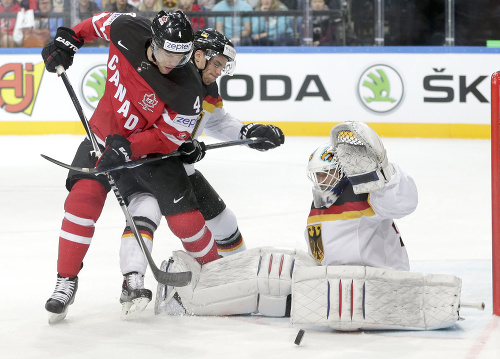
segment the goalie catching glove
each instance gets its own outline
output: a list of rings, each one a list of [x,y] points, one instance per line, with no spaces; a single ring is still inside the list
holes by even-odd
[[[83,46],[84,42],[83,38],[78,38],[72,29],[64,27],[59,27],[53,41],[49,42],[42,50],[42,55],[47,71],[54,73],[56,72],[56,66],[62,65],[66,71],[73,63],[74,54]]]
[[[130,143],[125,137],[115,134],[106,137],[106,147],[104,151],[99,159],[96,164],[96,168],[100,170],[107,169],[121,165],[131,160],[132,151],[130,147]]]
[[[333,127],[331,131],[331,140],[333,147],[335,153],[345,174],[351,183],[355,194],[372,192],[383,188],[395,172],[393,165],[388,162],[386,151],[379,136],[376,132],[363,122],[351,121],[347,121]]]
[[[245,139],[253,137],[263,137],[267,139],[265,142],[252,144],[247,145],[251,148],[261,151],[266,151],[277,147],[283,144],[285,140],[284,135],[281,129],[273,125],[264,125],[256,123],[250,123],[242,127],[240,131],[240,139]]]

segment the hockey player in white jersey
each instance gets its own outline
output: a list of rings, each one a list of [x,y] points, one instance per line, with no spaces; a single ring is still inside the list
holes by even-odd
[[[313,184],[313,204],[307,226],[306,235],[310,253],[296,250],[267,247],[251,249],[201,266],[183,251],[176,251],[168,263],[164,262],[161,266],[173,272],[189,270],[193,272],[193,280],[188,286],[175,288],[158,285],[155,307],[155,313],[207,315],[230,315],[250,313],[275,317],[290,316],[291,322],[303,325],[325,326],[344,331],[360,329],[400,329],[423,330],[450,327],[459,319],[461,280],[453,275],[439,274],[424,274],[409,272],[408,256],[393,220],[409,214],[417,207],[417,191],[414,181],[395,164],[389,163],[386,152],[378,135],[363,122],[345,122],[334,127],[331,132],[332,142],[318,147],[309,158],[307,173]]]
[[[410,214],[416,209],[418,201],[417,189],[413,179],[396,164],[388,162],[386,152],[377,134],[367,124],[360,122],[345,122],[332,128],[332,142],[320,146],[311,154],[306,172],[313,185],[313,203],[309,214],[305,235],[309,251],[321,265],[359,265],[401,270],[409,270],[409,260],[403,241],[394,220]],[[378,146],[367,146],[369,140]],[[346,137],[352,142],[345,142]]]

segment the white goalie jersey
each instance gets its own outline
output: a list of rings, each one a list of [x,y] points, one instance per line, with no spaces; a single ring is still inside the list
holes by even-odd
[[[347,184],[338,199],[329,208],[312,206],[307,222],[305,236],[310,254],[322,265],[357,265],[400,270],[409,270],[409,262],[407,253],[398,229],[393,220],[404,217],[414,211],[418,202],[417,188],[412,178],[401,170],[398,165],[393,164],[395,172],[384,188],[371,193],[354,194],[351,184]]]

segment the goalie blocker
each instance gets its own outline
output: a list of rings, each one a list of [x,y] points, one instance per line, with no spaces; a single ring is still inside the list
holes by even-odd
[[[305,251],[262,247],[235,254],[200,266],[192,257],[181,251],[174,252],[169,271],[191,271],[193,275],[191,283],[186,287],[172,288],[159,284],[155,307],[155,313],[219,316],[227,315],[252,314],[274,317],[291,316],[291,323],[327,326],[340,331],[390,329],[427,330],[452,326],[459,318],[461,279],[452,275],[432,274],[424,276],[418,273],[360,266],[321,266]]]

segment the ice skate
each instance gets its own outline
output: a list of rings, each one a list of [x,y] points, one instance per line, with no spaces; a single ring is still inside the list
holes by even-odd
[[[78,286],[78,277],[72,278],[62,277],[58,274],[56,286],[52,295],[47,301],[45,305],[45,309],[49,312],[49,324],[54,324],[62,320],[66,317],[68,311],[68,307],[74,302],[74,300]]]
[[[120,298],[120,302],[122,306],[121,318],[124,320],[132,318],[143,312],[152,298],[152,292],[148,289],[144,289],[144,275],[134,272],[124,274],[124,278],[122,286],[122,292]]]
[[[183,306],[180,298],[174,287],[158,283],[154,310],[155,314],[182,315],[186,313],[185,309]],[[168,261],[164,260],[161,265],[160,270],[168,272],[172,272],[173,258],[170,258]]]

